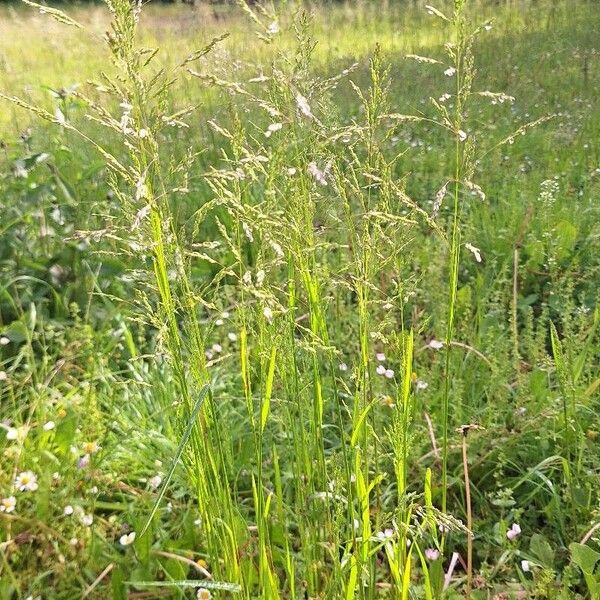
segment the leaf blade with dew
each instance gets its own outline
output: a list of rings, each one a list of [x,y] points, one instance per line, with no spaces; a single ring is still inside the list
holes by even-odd
[[[174,472],[183,452],[185,446],[192,432],[196,418],[210,390],[209,384],[206,384],[201,390],[198,398],[193,408],[185,430],[169,469],[150,514],[139,535],[140,539],[146,533],[151,523],[166,492],[166,490],[173,476]]]

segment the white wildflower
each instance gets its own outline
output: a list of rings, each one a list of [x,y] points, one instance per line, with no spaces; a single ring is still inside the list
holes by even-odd
[[[16,507],[16,499],[13,495],[0,500],[0,512],[10,513],[14,511]]]
[[[303,115],[310,119],[315,119],[313,114],[306,98],[301,94],[297,92],[296,99],[297,105],[299,109]]]
[[[127,546],[132,544],[135,540],[136,536],[136,533],[137,532],[133,531],[129,533],[122,535],[119,539],[120,544],[123,546]]]
[[[449,77],[451,77],[455,75],[456,73],[456,68],[454,67],[448,67],[444,72],[445,75]]]
[[[17,475],[14,484],[16,488],[20,491],[35,491],[38,489],[37,476],[31,471],[24,471]]]
[[[482,262],[482,257],[480,251],[480,249],[467,242],[466,244],[465,242],[465,247],[471,252],[472,252],[477,262],[480,263]]]
[[[308,173],[322,186],[327,186],[328,184],[326,178],[325,172],[321,171],[318,167],[315,162],[310,162],[307,168]]]

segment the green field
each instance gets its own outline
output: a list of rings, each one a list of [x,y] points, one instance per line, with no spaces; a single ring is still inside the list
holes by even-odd
[[[0,5],[0,600],[205,598],[276,599],[599,599],[600,593],[600,401],[598,280],[600,275],[600,3],[590,0],[445,0],[437,4],[377,0],[340,3],[265,2],[239,6],[131,5],[128,0],[112,0],[104,5]]]

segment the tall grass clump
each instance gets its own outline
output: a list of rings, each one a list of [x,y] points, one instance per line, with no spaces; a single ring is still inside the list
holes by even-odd
[[[448,14],[428,5],[426,9],[449,38],[438,56],[407,55],[450,85],[422,104],[422,110],[401,112],[390,89],[394,73],[382,48],[374,47],[363,82],[361,65],[345,64],[332,76],[316,76],[312,17],[302,7],[285,12],[263,4],[239,4],[270,60],[260,71],[228,54],[226,34],[166,67],[159,49],[141,46],[137,32],[143,4],[121,0],[106,0],[112,23],[103,40],[111,63],[84,88],[67,92],[85,117],[75,122],[59,108],[54,113],[15,96],[2,97],[61,128],[66,140],[81,140],[103,157],[111,196],[101,211],[107,225],[99,231],[77,233],[106,241],[109,254],[128,257],[133,293],[133,318],[149,338],[149,361],[166,362],[163,385],[170,384],[167,407],[175,451],[155,498],[138,521],[133,550],[143,557],[167,544],[162,504],[181,463],[197,509],[198,542],[203,558],[198,578],[119,582],[114,587],[159,587],[180,593],[198,587],[198,597],[289,598],[432,598],[473,593],[473,510],[468,443],[483,429],[470,418],[476,413],[462,403],[456,355],[471,352],[499,379],[495,362],[456,335],[462,254],[481,264],[482,252],[466,234],[465,219],[473,204],[488,201],[478,181],[487,156],[546,119],[530,121],[497,142],[479,132],[475,108],[479,102],[509,105],[514,99],[504,92],[477,89],[474,47],[490,22],[473,26],[466,12],[467,0],[455,0]],[[576,494],[570,468],[582,462],[583,449],[572,448],[582,429],[577,420],[577,385],[584,363],[565,351],[553,324],[549,337],[562,403],[561,454],[572,505]],[[439,161],[448,169],[429,205],[411,193],[408,148],[398,151],[397,138],[413,134],[445,136]],[[413,259],[424,239],[443,260],[443,319],[433,327],[445,331],[442,342],[431,338],[431,319],[414,302],[424,275],[415,272]],[[511,362],[517,382],[522,375],[517,299],[511,302]],[[425,349],[444,350],[440,380],[425,382],[419,377]],[[213,114],[201,103],[178,103],[177,86],[197,87],[222,106]],[[335,103],[341,87],[351,94],[357,109],[344,120]],[[67,26],[82,27],[64,12],[27,2]],[[515,245],[512,285],[516,297],[520,258]],[[426,387],[437,388],[429,406],[422,400]],[[432,452],[421,457],[422,436],[431,442]],[[464,576],[456,565],[461,553],[465,553]],[[153,390],[157,380],[144,381]]]

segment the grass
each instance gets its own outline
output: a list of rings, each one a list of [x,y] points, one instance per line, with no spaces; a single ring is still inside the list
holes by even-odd
[[[600,12],[594,2],[443,3],[440,15],[417,4],[365,3],[319,6],[207,8],[147,6],[141,12],[120,0],[101,6],[66,11],[82,27],[66,26],[28,6],[4,8],[0,27],[1,165],[0,402],[2,466],[0,470],[0,598],[209,598],[595,598],[598,592],[598,290],[598,49],[594,47]]]

